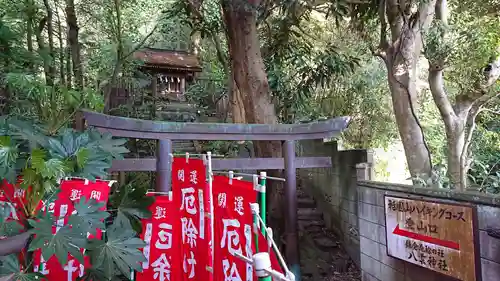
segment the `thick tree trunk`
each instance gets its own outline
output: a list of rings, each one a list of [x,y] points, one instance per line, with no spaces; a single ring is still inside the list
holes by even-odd
[[[418,177],[426,180],[431,177],[432,167],[430,152],[426,143],[422,128],[416,115],[417,101],[416,83],[417,79],[417,65],[422,48],[421,39],[422,34],[428,27],[433,18],[433,13],[435,6],[436,0],[423,1],[418,4],[418,10],[414,13],[411,1],[397,0],[380,0],[379,15],[381,24],[380,43],[375,53],[384,59],[388,72],[388,81],[391,94],[396,122],[405,151],[408,167],[412,177]]]
[[[447,144],[447,161],[448,167],[447,174],[449,178],[451,187],[458,189],[464,190],[466,186],[467,178],[466,180],[467,172],[466,166],[462,165],[465,159],[462,159],[462,153],[464,148],[465,142],[465,124],[459,120],[455,122],[453,128],[446,128]]]
[[[410,78],[413,71],[407,64],[407,62],[402,60],[399,54],[394,54],[396,58],[388,57],[386,61],[388,72],[388,81],[392,99],[394,112],[401,139],[404,147],[409,170],[412,177],[418,177],[426,179],[431,176],[431,160],[428,148],[425,141],[423,132],[415,112],[417,107],[416,98],[415,83],[414,79]],[[408,46],[401,47],[411,49],[412,45]]]
[[[248,3],[239,1],[223,1],[223,10],[227,28],[227,32],[231,61],[231,69],[234,74],[234,78],[243,102],[245,114],[246,123],[277,124],[277,119],[274,106],[271,101],[267,76],[264,63],[261,55],[260,44],[257,32],[256,17],[255,8],[248,7]],[[269,206],[272,227],[280,234],[283,229],[283,200],[282,189],[279,185],[275,185],[272,181],[273,186],[269,190]],[[257,157],[282,157],[281,142],[259,141],[254,143],[254,149]],[[255,6],[259,6],[259,1],[251,3]],[[269,175],[276,175],[275,171]]]
[[[233,77],[229,77],[229,88],[231,109],[232,115],[232,119],[233,123],[247,123],[246,120],[245,114],[245,109],[243,101],[243,97],[241,93],[238,88],[233,76],[231,75]]]
[[[68,27],[68,39],[69,47],[71,51],[71,57],[73,70],[73,74],[75,79],[75,85],[77,89],[82,89],[84,84],[83,74],[83,70],[81,62],[81,56],[79,40],[79,28],[76,15],[75,8],[74,0],[66,0],[66,9],[65,7],[66,15],[66,20]]]
[[[277,118],[274,106],[271,101],[268,82],[264,63],[260,51],[260,44],[257,32],[255,11],[247,7],[243,3],[232,1],[227,1],[224,7],[224,11],[228,27],[228,35],[231,54],[232,70],[234,74],[235,81],[242,96],[245,109],[245,115],[247,123],[272,124],[277,124]],[[256,154],[262,157],[277,156],[281,156],[280,143],[272,142],[258,142],[256,146]]]

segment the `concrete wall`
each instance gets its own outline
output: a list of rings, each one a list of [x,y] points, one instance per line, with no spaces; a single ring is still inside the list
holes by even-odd
[[[298,143],[297,152],[297,156],[330,156],[332,160],[332,168],[298,169],[299,182],[299,186],[308,189],[303,191],[314,197],[317,206],[322,213],[327,227],[335,232],[338,236],[342,238],[344,247],[355,263],[360,264],[360,249],[358,215],[358,207],[357,178],[368,180],[372,179],[372,173],[370,168],[373,161],[372,153],[366,150],[339,150],[336,142],[323,143],[322,139],[312,141],[302,141]]]
[[[409,263],[389,257],[386,253],[386,244],[384,202],[384,194],[399,196],[413,195],[419,198],[447,202],[468,202],[477,206],[478,214],[478,228],[480,256],[482,281],[500,281],[500,240],[489,236],[485,230],[492,228],[500,228],[500,197],[488,197],[483,194],[450,192],[440,189],[433,189],[415,188],[411,186],[386,184],[366,181],[358,181],[358,198],[357,205],[359,216],[360,254],[362,277],[362,281],[450,281],[455,279],[449,278],[424,268],[419,267]]]

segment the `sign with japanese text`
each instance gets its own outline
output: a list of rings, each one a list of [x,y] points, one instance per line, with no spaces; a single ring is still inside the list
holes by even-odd
[[[209,210],[209,204],[205,195],[207,191],[206,172],[206,168],[203,160],[198,159],[174,158],[172,166],[172,190],[175,204],[179,206],[181,227],[181,247],[180,254],[182,261],[183,274],[180,280],[211,280],[211,272],[207,269],[211,266],[210,257],[210,227],[207,223],[207,214]]]
[[[53,213],[57,219],[56,224],[53,228],[53,234],[66,224],[70,214],[74,211],[74,202],[80,200],[81,197],[90,198],[94,199],[98,202],[107,203],[110,191],[109,182],[97,180],[96,182],[90,182],[83,180],[66,180],[61,182],[60,188],[61,190],[58,194],[57,199],[49,203],[41,210]],[[73,281],[84,275],[84,268],[90,266],[88,257],[85,257],[85,265],[81,265],[76,259],[69,255],[68,263],[62,266],[54,255],[47,261],[44,260],[40,250],[36,250],[33,255],[34,263],[34,269],[46,276],[48,280],[64,280]],[[89,238],[101,239],[103,233],[98,229],[95,236],[87,234]],[[102,209],[107,208],[103,205]]]
[[[213,184],[214,216],[214,280],[217,281],[225,280],[230,281],[251,281],[254,277],[253,267],[234,255],[237,253],[250,258],[253,256],[252,240],[254,236],[253,227],[253,219],[250,207],[250,203],[255,203],[257,194],[253,187],[253,183],[235,180],[230,185],[227,177],[219,176],[214,176]]]
[[[155,201],[150,207],[153,216],[149,219],[142,220],[142,228],[141,239],[145,240],[146,246],[142,249],[147,261],[142,264],[143,272],[136,272],[136,281],[167,281],[180,280],[181,273],[180,244],[180,231],[179,208],[173,202],[169,196],[155,196]]]
[[[395,257],[428,269],[465,281],[477,281],[476,269],[477,263],[474,238],[475,234],[473,229],[475,218],[475,210],[471,206],[442,203],[389,196],[385,196],[385,209],[387,244],[387,251],[389,256]]]

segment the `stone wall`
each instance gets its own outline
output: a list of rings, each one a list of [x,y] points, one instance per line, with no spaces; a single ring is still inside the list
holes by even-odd
[[[411,186],[389,184],[364,181],[358,181],[358,196],[357,205],[359,216],[360,256],[363,281],[450,281],[455,279],[449,278],[424,268],[390,257],[386,253],[386,243],[384,201],[384,194],[404,197],[415,196],[416,198],[455,203],[466,202],[476,205],[478,213],[478,233],[479,239],[480,259],[482,281],[500,281],[500,240],[489,236],[486,230],[493,228],[500,228],[500,197],[491,197],[476,193],[466,193],[452,192],[441,189],[416,188]]]
[[[305,157],[310,156],[330,156],[332,160],[332,168],[298,169],[299,182],[299,186],[305,190],[301,191],[307,193],[314,198],[317,207],[322,213],[326,226],[342,238],[343,246],[354,261],[360,266],[360,248],[358,218],[358,210],[357,203],[358,199],[357,186],[357,178],[360,177],[366,180],[372,179],[370,166],[373,161],[372,153],[366,150],[338,150],[337,142],[331,142],[325,143],[321,140],[312,140],[298,142],[297,152],[297,156]]]

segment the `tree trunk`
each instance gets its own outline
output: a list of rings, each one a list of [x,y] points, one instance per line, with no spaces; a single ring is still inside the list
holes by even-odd
[[[417,12],[412,12],[412,1],[396,0],[385,0],[380,2],[379,15],[381,24],[380,41],[377,54],[384,59],[388,72],[388,82],[391,94],[396,122],[405,151],[409,170],[412,177],[419,177],[425,180],[430,178],[432,170],[432,165],[430,153],[422,128],[416,115],[417,99],[416,83],[417,79],[417,64],[420,57],[422,47],[421,40],[422,33],[427,29],[433,17],[436,0],[423,1],[419,3]],[[386,34],[388,25],[390,34]]]
[[[26,21],[26,39],[28,52],[32,55],[34,51],[33,42],[33,27],[34,17],[33,4],[29,1],[25,1],[26,13],[27,20]],[[34,71],[34,65],[32,61],[28,59],[27,65],[28,69],[32,72]]]
[[[35,34],[38,46],[38,51],[42,57],[43,59],[43,66],[45,75],[46,83],[48,86],[52,86],[54,84],[53,77],[51,74],[51,69],[50,64],[51,62],[45,57],[46,55],[49,51],[46,49],[43,35],[43,31],[45,27],[47,20],[46,16],[39,21],[38,28]]]
[[[233,75],[230,75],[229,80],[229,85],[230,103],[232,115],[232,119],[233,123],[247,123],[246,120],[245,113],[245,109],[242,95],[238,88]]]
[[[395,58],[391,57],[389,53],[386,63],[388,71],[388,79],[392,100],[395,117],[399,132],[404,148],[409,170],[412,177],[418,177],[426,179],[430,177],[431,173],[431,160],[429,151],[425,141],[423,132],[417,117],[415,113],[416,109],[416,98],[415,83],[414,79],[410,78],[413,71],[402,58],[400,54],[394,54]],[[402,46],[402,48],[407,48],[411,52],[412,45],[408,46]]]
[[[465,143],[465,122],[462,122],[462,120],[458,120],[454,123],[452,128],[446,128],[447,144],[447,161],[448,167],[447,174],[449,178],[451,186],[460,190],[465,190],[467,179],[467,168],[462,164],[465,159],[462,159],[462,153],[464,149]]]
[[[67,85],[66,81],[65,66],[65,54],[64,41],[62,29],[61,20],[59,13],[59,6],[57,3],[56,8],[56,13],[58,32],[59,52],[59,73],[62,85]]]
[[[264,64],[261,53],[257,30],[255,9],[247,6],[246,2],[234,1],[223,1],[223,11],[227,29],[227,34],[230,53],[231,69],[244,106],[246,123],[273,124],[277,124],[277,119],[274,106],[271,101],[268,82]],[[273,185],[269,190],[269,199],[270,213],[272,216],[272,226],[280,233],[283,228],[283,201],[282,188]],[[282,157],[281,143],[274,141],[258,141],[254,143],[255,152],[257,157]],[[259,1],[251,3],[255,6],[259,6]],[[276,171],[272,171],[271,175],[276,175]]]
[[[54,46],[54,39],[53,18],[53,10],[48,1],[50,0],[43,0],[44,5],[46,9],[47,15],[47,19],[46,26],[47,24],[48,46],[48,55],[50,59],[49,63],[48,64],[48,72],[52,81],[55,79],[56,75],[55,61]]]
[[[82,89],[84,84],[83,77],[83,70],[81,62],[81,54],[79,40],[79,28],[76,15],[75,8],[74,0],[66,0],[66,9],[65,7],[66,15],[66,20],[68,27],[68,41],[71,54],[73,73],[75,80],[75,85],[77,89]],[[71,82],[68,83],[71,84]]]

